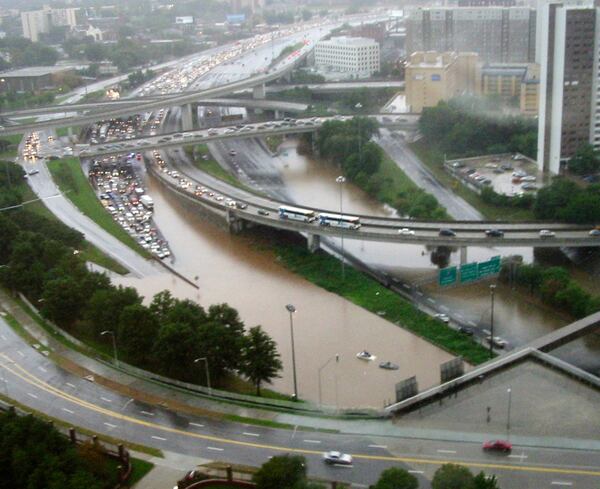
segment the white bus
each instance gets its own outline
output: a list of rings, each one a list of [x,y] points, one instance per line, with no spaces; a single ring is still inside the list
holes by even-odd
[[[290,219],[302,221],[307,222],[313,222],[316,218],[315,211],[289,206],[279,206],[279,217],[282,219]]]
[[[319,224],[322,226],[332,226],[345,228],[355,230],[359,229],[361,226],[360,219],[359,217],[344,215],[336,214],[321,213],[319,216]]]

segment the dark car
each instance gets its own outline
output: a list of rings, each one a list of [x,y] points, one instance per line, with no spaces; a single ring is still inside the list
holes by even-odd
[[[453,231],[453,230],[446,228],[440,229],[439,236],[454,237],[456,236],[456,232]]]
[[[504,453],[509,453],[512,449],[512,445],[509,441],[505,440],[490,440],[492,441],[487,441],[483,443],[483,450],[488,451],[496,451]]]
[[[489,237],[495,237],[500,238],[504,237],[504,231],[497,229],[489,229],[485,231],[486,236]]]
[[[241,202],[236,202],[235,204],[236,208],[241,209],[245,209],[249,206],[245,203]]]
[[[473,328],[465,326],[461,326],[458,330],[462,333],[466,335],[471,336],[475,333],[474,332]]]

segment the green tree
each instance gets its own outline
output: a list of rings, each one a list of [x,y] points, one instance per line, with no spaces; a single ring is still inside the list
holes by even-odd
[[[274,378],[279,377],[278,372],[282,369],[282,365],[275,341],[265,332],[262,329],[260,325],[254,327],[249,330],[245,337],[242,352],[242,358],[241,373],[247,377],[256,387],[256,392],[260,397],[260,387],[262,382],[270,383]]]
[[[438,469],[437,469],[431,482],[432,489],[474,489],[474,478],[469,469],[463,466],[455,464],[444,464]]]
[[[119,316],[118,336],[119,340],[119,345],[134,364],[147,365],[152,363],[152,351],[154,340],[158,333],[160,326],[156,318],[148,308],[138,303],[134,303],[123,308]]]
[[[296,489],[302,487],[306,482],[306,462],[304,457],[295,455],[286,454],[282,456],[274,456],[268,462],[264,463],[258,471],[254,474],[252,479],[255,484],[257,489]]]
[[[574,155],[568,160],[568,170],[577,175],[583,175],[596,173],[600,168],[600,156],[599,152],[595,150],[593,146],[589,144],[585,144],[578,148],[578,149]]]
[[[481,472],[475,476],[473,480],[474,482],[474,489],[500,489],[495,475],[490,476],[486,476],[483,472]]]
[[[94,336],[104,330],[109,329],[118,322],[122,312],[127,307],[136,304],[141,304],[142,299],[134,288],[118,286],[118,287],[103,288],[92,293],[87,306],[85,316],[92,326]]]
[[[187,324],[181,323],[167,323],[161,325],[153,346],[153,357],[159,370],[166,375],[181,380],[192,380],[194,377],[194,367],[193,360],[198,357],[196,347],[197,341],[193,328]]]
[[[63,277],[48,281],[45,285],[42,297],[43,301],[42,314],[60,326],[65,327],[70,327],[81,315],[86,303],[86,297],[79,282],[69,276]]]
[[[544,187],[538,191],[537,197],[533,208],[536,219],[548,220],[558,219],[560,214],[570,201],[582,191],[579,188],[575,183],[563,178],[555,178],[549,186]]]
[[[417,478],[404,469],[395,467],[392,467],[383,471],[373,489],[417,489],[419,485]]]

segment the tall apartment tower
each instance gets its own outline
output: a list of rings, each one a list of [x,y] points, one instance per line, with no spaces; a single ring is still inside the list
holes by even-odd
[[[525,7],[449,7],[445,8],[421,8],[409,10],[406,21],[407,33],[406,45],[408,55],[418,51],[439,51],[476,52],[483,63],[528,63],[534,61],[535,53],[536,10]]]
[[[563,163],[567,161],[583,144],[589,143],[600,149],[600,9],[589,2],[587,6],[545,0],[538,5],[538,51],[536,57],[541,65],[538,128],[538,167],[546,173],[559,174]]]

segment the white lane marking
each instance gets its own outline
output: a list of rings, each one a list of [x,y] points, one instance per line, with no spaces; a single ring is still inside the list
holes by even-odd
[[[455,313],[455,316],[460,320],[464,320],[464,316],[463,315],[459,313]]]
[[[67,382],[66,385],[72,388],[76,388],[76,386],[74,384]]]
[[[385,445],[381,445],[371,444],[367,446],[370,448],[375,448],[385,449],[389,448]]]
[[[426,300],[431,303],[434,304],[436,303],[436,301],[430,297],[427,297]]]
[[[456,452],[457,451],[453,450],[437,449],[438,454],[439,453],[452,454],[456,454]]]
[[[47,373],[47,371],[44,367],[40,366],[38,366],[38,369],[43,372],[46,373]]]
[[[303,441],[306,443],[316,444],[320,444],[322,442],[318,440],[304,439]]]
[[[157,436],[151,436],[152,439],[154,439],[162,441],[166,441],[166,438],[161,437]]]
[[[25,357],[25,355],[22,351],[18,350],[17,352],[21,357]]]
[[[444,312],[448,312],[449,310],[449,308],[443,305],[440,306],[440,310],[442,310]]]
[[[193,423],[195,422],[190,422],[189,425],[192,426],[200,428],[203,428],[204,426],[203,424]]]
[[[27,393],[27,395],[35,399],[39,398],[34,394],[30,393],[29,393]]]
[[[106,422],[103,423],[103,424],[108,427],[113,429],[117,427],[116,425]]]
[[[419,291],[418,291],[415,293],[419,296],[423,296],[423,293]]]
[[[521,459],[521,461],[528,458],[528,456],[524,454],[516,455],[518,454],[512,454],[507,457],[512,458],[516,458]]]
[[[477,325],[476,323],[472,321],[468,321],[468,324],[473,327],[476,327]]]
[[[103,401],[111,403],[112,401],[113,400],[103,397],[101,397],[101,401],[102,399]]]
[[[256,437],[260,437],[260,434],[256,433],[248,432],[243,432],[243,435],[248,436]]]
[[[1,336],[2,340],[7,341],[7,340],[6,336],[2,335],[0,335],[0,338]]]
[[[407,289],[410,290],[411,288],[411,286],[407,284],[403,283],[402,286]]]
[[[566,486],[572,486],[573,484],[573,482],[565,481],[553,481],[552,480],[551,485]]]
[[[420,470],[408,470],[409,473],[414,474],[424,474],[424,471]]]
[[[74,414],[74,411],[71,410],[67,408],[62,408],[62,410],[70,414]]]
[[[143,410],[139,412],[141,413],[148,416],[154,416],[154,413],[148,412]]]
[[[207,447],[206,446],[207,450],[218,451],[224,451],[224,449],[223,448],[211,447]]]

